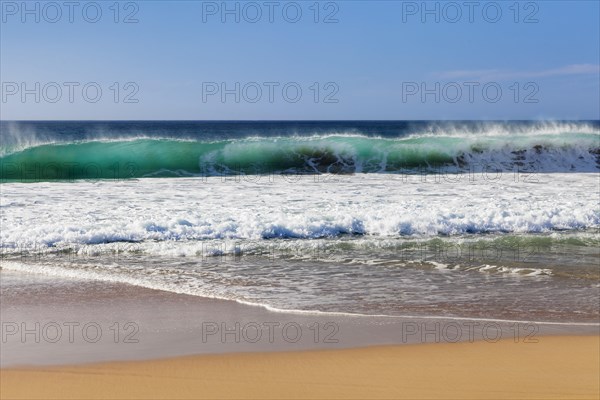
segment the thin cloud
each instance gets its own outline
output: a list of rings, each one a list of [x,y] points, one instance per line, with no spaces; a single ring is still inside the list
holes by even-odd
[[[562,67],[552,69],[533,71],[513,71],[497,69],[471,70],[461,70],[447,71],[436,74],[436,77],[443,79],[461,79],[477,81],[486,80],[490,81],[499,80],[519,79],[528,78],[537,78],[572,75],[600,74],[600,65],[592,64],[573,64]]]

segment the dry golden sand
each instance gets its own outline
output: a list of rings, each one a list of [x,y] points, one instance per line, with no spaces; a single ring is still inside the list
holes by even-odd
[[[474,398],[598,399],[600,395],[600,336],[538,337],[539,343],[516,343],[512,341],[392,346],[382,346],[356,349],[320,351],[208,355],[149,361],[108,363],[68,367],[5,369],[0,371],[1,399],[18,398],[258,398]]]

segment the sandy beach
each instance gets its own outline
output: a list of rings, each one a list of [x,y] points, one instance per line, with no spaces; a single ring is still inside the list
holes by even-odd
[[[278,313],[233,302],[181,295],[127,285],[80,280],[56,279],[42,275],[1,271],[1,315],[3,331],[1,361],[1,398],[371,398],[598,398],[600,343],[597,326],[535,325],[535,332],[528,331],[530,325],[496,322],[367,317]],[[515,325],[521,330],[515,336]],[[466,327],[477,327],[468,333]]]
[[[341,350],[194,356],[154,361],[109,363],[70,367],[15,369],[2,369],[2,398],[81,398],[378,398],[436,398],[587,399],[597,399],[600,391],[599,337],[544,337],[536,344],[515,343],[509,340],[493,343],[432,344],[400,346],[386,346]]]

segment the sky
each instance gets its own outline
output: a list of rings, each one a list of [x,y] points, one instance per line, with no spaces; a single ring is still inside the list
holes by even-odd
[[[1,120],[331,120],[600,119],[600,1],[416,1],[278,1],[251,2],[161,1],[65,1],[45,2],[1,1],[0,50]]]

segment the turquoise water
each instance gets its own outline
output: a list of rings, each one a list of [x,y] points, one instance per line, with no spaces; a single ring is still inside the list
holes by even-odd
[[[464,123],[460,124],[426,122],[416,123],[350,123],[273,123],[261,122],[233,125],[229,123],[189,123],[147,122],[137,126],[105,125],[80,122],[29,126],[18,123],[2,123],[3,139],[0,149],[0,178],[4,181],[32,181],[84,179],[121,179],[151,177],[205,176],[242,174],[373,173],[431,173],[442,168],[445,172],[526,170],[530,172],[595,172],[600,170],[600,127],[595,122],[579,123]]]

